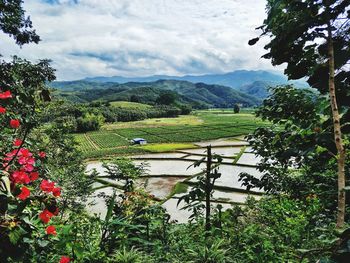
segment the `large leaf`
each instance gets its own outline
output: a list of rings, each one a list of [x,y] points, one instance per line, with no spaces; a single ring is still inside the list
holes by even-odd
[[[114,206],[115,206],[116,193],[116,189],[115,191],[114,189],[113,194],[109,202],[106,215],[105,220],[106,222],[110,222],[109,221],[112,215]]]

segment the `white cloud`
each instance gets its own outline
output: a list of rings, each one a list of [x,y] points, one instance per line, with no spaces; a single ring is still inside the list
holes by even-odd
[[[58,79],[78,79],[83,77],[100,75],[107,76],[117,75],[130,76],[141,76],[159,74],[181,75],[225,72],[240,69],[273,69],[269,61],[259,58],[265,52],[262,47],[263,43],[250,47],[246,42],[258,34],[254,29],[261,24],[265,16],[265,0],[81,0],[75,5],[73,0],[58,0],[54,5],[38,0],[27,0],[24,6],[33,21],[34,26],[42,39],[39,45],[31,44],[19,49],[12,40],[2,35],[2,46],[0,53],[7,57],[13,53],[29,59],[49,58],[53,60],[53,65],[57,70]]]

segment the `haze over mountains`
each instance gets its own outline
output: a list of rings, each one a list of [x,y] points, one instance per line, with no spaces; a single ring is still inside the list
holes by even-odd
[[[70,100],[80,102],[88,102],[98,100],[105,100],[109,101],[118,100],[129,100],[132,95],[136,95],[140,97],[140,101],[147,103],[153,103],[162,92],[171,91],[177,94],[180,102],[209,107],[229,107],[235,103],[240,103],[246,106],[253,106],[259,104],[268,94],[268,87],[284,84],[291,83],[299,87],[307,87],[307,83],[302,81],[289,82],[284,75],[261,70],[257,71],[239,70],[223,74],[210,74],[197,76],[189,75],[179,77],[179,76],[156,75],[145,77],[122,77],[118,76],[108,77],[99,77],[87,78],[82,80],[72,81],[55,82],[50,85],[59,90],[60,95]]]
[[[219,85],[226,86],[237,89],[245,85],[251,84],[256,81],[265,82],[273,84],[286,84],[288,81],[287,77],[281,74],[260,70],[256,71],[248,70],[236,70],[236,71],[220,74],[191,75],[179,76],[157,75],[150,76],[146,77],[123,77],[119,76],[107,77],[99,77],[85,78],[84,80],[95,82],[115,82],[119,83],[136,82],[153,82],[161,79],[168,80],[177,80],[188,81],[194,83],[216,84]],[[296,83],[304,86],[308,84],[307,83],[300,81],[295,82]]]

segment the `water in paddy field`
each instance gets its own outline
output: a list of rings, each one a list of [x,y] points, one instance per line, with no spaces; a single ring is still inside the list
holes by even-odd
[[[198,168],[192,165],[194,160],[198,160],[204,157],[206,153],[206,148],[199,148],[195,149],[187,149],[172,153],[146,154],[137,156],[133,156],[135,164],[147,163],[147,176],[136,180],[136,185],[143,188],[158,199],[165,200],[162,207],[166,208],[171,217],[171,220],[176,220],[181,223],[187,221],[190,215],[190,211],[181,210],[184,204],[177,206],[178,198],[184,194],[171,195],[176,184],[188,179],[190,183],[196,181],[195,175],[204,171],[205,163],[201,164]],[[232,203],[244,203],[249,194],[238,190],[246,188],[241,186],[238,175],[242,172],[249,173],[259,178],[260,174],[254,166],[260,160],[251,151],[244,142],[240,141],[238,145],[234,140],[233,144],[223,147],[223,140],[208,142],[213,146],[212,152],[222,156],[224,164],[221,164],[219,170],[221,176],[214,184],[219,188],[214,190],[212,199],[214,207],[220,203],[224,209],[231,207]],[[106,213],[106,207],[103,198],[99,197],[99,194],[104,193],[110,196],[114,190],[110,187],[96,190],[93,200],[95,204],[87,208],[90,212],[99,214],[103,218]],[[95,169],[103,176],[105,172],[100,161],[87,164],[87,171]],[[242,147],[245,147],[245,151],[237,162],[237,165],[233,165],[234,156],[240,152]],[[254,198],[260,198],[259,194],[251,194]],[[256,188],[251,190],[259,192]],[[96,187],[101,186],[97,182]],[[187,191],[191,189],[189,184]]]

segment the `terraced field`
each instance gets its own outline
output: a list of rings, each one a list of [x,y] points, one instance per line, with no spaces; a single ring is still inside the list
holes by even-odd
[[[140,137],[145,139],[150,143],[158,144],[165,143],[186,143],[203,141],[245,135],[255,130],[257,127],[269,125],[268,123],[254,117],[254,115],[249,113],[235,114],[228,110],[212,110],[210,111],[196,111],[193,115],[185,116],[181,116],[178,118],[171,118],[151,119],[139,122],[117,123],[104,126],[100,131],[83,134],[77,134],[76,139],[79,144],[82,151],[86,158],[96,158],[108,155],[116,155],[137,154],[149,151],[147,147],[129,145],[132,138]]]

